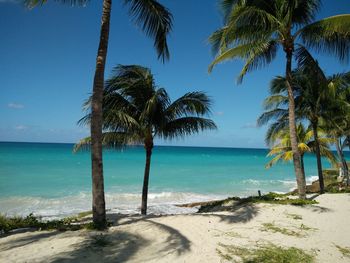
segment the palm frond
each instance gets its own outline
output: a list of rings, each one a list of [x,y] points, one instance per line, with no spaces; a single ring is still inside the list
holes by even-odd
[[[298,64],[299,70],[303,71],[304,73],[309,75],[313,77],[311,78],[316,78],[319,82],[323,83],[327,81],[327,78],[317,62],[310,53],[304,46],[299,45],[294,54],[296,58]]]
[[[170,103],[170,99],[165,89],[161,88],[154,92],[153,96],[147,100],[139,117],[141,122],[147,122],[147,121],[151,122],[161,116],[158,115],[163,115],[164,112],[167,107]]]
[[[278,154],[273,158],[272,159],[268,164],[266,164],[265,168],[268,169],[272,167],[272,166],[278,162],[283,161],[285,162],[291,160],[290,155],[291,151],[287,151],[289,152],[282,152]]]
[[[214,66],[225,61],[233,59],[238,58],[245,60],[245,64],[238,78],[239,81],[241,81],[244,75],[248,72],[255,69],[263,67],[271,62],[276,55],[277,49],[277,43],[273,40],[271,41],[266,41],[254,42],[246,44],[239,45],[232,48],[229,48],[218,55],[210,65],[208,69],[209,73],[213,70]]]
[[[282,119],[286,119],[288,116],[288,109],[276,108],[268,111],[267,111],[260,115],[257,121],[257,126],[261,127],[271,121],[281,121]]]
[[[170,56],[167,41],[167,37],[170,32],[172,28],[172,15],[167,8],[166,8],[157,1],[155,0],[124,0],[124,4],[129,6],[129,10],[130,14],[134,19],[135,23],[150,37],[154,39],[154,45],[156,49],[158,54],[158,58],[162,59],[163,61],[168,60]]]
[[[277,95],[272,95],[266,98],[263,103],[263,106],[265,110],[268,110],[280,107],[281,106],[288,106],[288,97],[280,94],[275,94]]]
[[[74,153],[78,152],[78,151],[90,149],[91,145],[91,137],[87,137],[83,139],[82,139],[74,145],[73,150]]]
[[[203,92],[189,92],[179,98],[169,105],[166,110],[166,114],[169,118],[171,120],[178,117],[194,115],[198,116],[202,116],[210,113],[211,99]]]
[[[132,133],[116,132],[104,132],[102,135],[102,144],[104,148],[119,148],[119,149],[127,145],[139,145],[143,143],[143,141],[141,137],[136,133]],[[89,150],[91,146],[91,137],[86,137],[74,145],[73,152],[77,153],[76,152],[85,150]]]
[[[285,92],[286,92],[287,88],[286,83],[286,78],[283,76],[276,76],[275,79],[274,77],[270,83],[269,90],[271,95],[279,94]]]
[[[172,139],[178,137],[184,137],[192,134],[199,133],[200,131],[217,129],[216,125],[215,124],[212,120],[204,118],[198,117],[181,117],[183,118],[178,118],[167,123],[166,125],[159,134],[159,136],[164,138],[167,139]]]
[[[311,150],[309,146],[305,143],[301,142],[302,143],[298,143],[298,148],[300,153],[302,154],[308,152],[312,151]]]
[[[278,145],[273,147],[273,149],[272,147],[267,155],[267,157],[268,157],[278,154],[283,153],[289,151],[291,151],[291,147],[285,146],[279,146],[282,144],[278,144]]]
[[[222,52],[227,49],[227,41],[226,37],[228,28],[229,27],[225,26],[217,30],[209,37],[208,41],[211,45],[211,50],[214,56]]]
[[[261,43],[261,45],[250,49],[249,55],[245,62],[245,64],[238,77],[238,83],[241,83],[246,73],[257,69],[262,68],[271,63],[272,61],[276,56],[278,49],[278,44],[275,40],[271,40],[264,43]]]
[[[309,23],[313,21],[317,12],[318,12],[321,6],[321,1],[319,0],[288,0],[290,1],[286,1],[289,5],[293,5],[295,6],[291,9],[293,10],[293,14],[292,19],[293,23],[300,25],[304,25]]]
[[[250,49],[251,45],[252,44],[244,44],[232,48],[228,48],[228,49],[224,51],[215,58],[213,62],[209,65],[208,72],[210,73],[216,65],[230,59],[241,58],[241,59],[245,58]]]
[[[115,130],[119,129],[128,130],[133,130],[137,131],[141,129],[141,128],[140,124],[136,118],[126,111],[117,109],[115,110],[106,111],[104,112],[103,121],[103,127],[106,129],[113,129]]]
[[[287,119],[283,121],[280,120],[269,125],[268,129],[265,136],[265,143],[269,146],[271,146],[279,139],[281,132],[287,130],[289,126],[288,119]]]
[[[221,12],[222,12],[224,19],[224,23],[228,21],[227,20],[229,17],[235,6],[236,5],[240,2],[242,1],[240,0],[221,0],[219,3],[219,7]]]
[[[336,55],[341,61],[348,61],[350,54],[350,14],[344,14],[326,18],[306,26],[296,33],[300,35],[306,47],[316,49],[314,50],[325,52]]]

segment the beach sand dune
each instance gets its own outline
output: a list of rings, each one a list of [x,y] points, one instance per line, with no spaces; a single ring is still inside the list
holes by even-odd
[[[109,215],[110,219],[116,224],[106,232],[99,232],[82,230],[73,232],[43,231],[20,233],[0,238],[0,262],[224,262],[216,250],[221,249],[223,245],[231,245],[254,248],[260,244],[271,243],[279,246],[300,248],[316,256],[316,262],[350,262],[350,258],[342,254],[338,247],[350,248],[350,230],[349,226],[350,210],[350,194],[327,194],[315,197],[319,204],[302,207],[282,205],[262,204],[252,204],[234,208],[229,212],[219,212],[204,214],[199,214],[143,217],[139,216]]]

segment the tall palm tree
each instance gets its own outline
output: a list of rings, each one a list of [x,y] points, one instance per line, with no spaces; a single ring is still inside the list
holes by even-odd
[[[102,149],[102,102],[104,82],[104,76],[107,53],[110,28],[110,19],[112,4],[112,0],[103,0],[103,4],[99,44],[96,61],[96,66],[93,84],[93,88],[91,104],[92,113],[91,124],[91,140],[92,148],[91,152],[92,168],[92,201],[93,221],[98,228],[105,228],[106,224],[106,219],[103,170]],[[134,21],[147,35],[154,39],[154,46],[157,50],[158,56],[163,62],[170,57],[167,42],[167,36],[171,30],[172,24],[172,16],[170,12],[156,0],[123,0],[124,5],[128,6],[130,15]],[[25,4],[31,8],[46,3],[48,0],[24,0]],[[72,5],[80,4],[84,5],[90,0],[56,0],[57,2],[68,3]]]
[[[128,66],[117,66],[114,71],[114,76],[106,82],[103,104],[103,124],[104,128],[103,137],[103,144],[112,147],[116,147],[131,144],[143,144],[146,152],[146,159],[142,195],[141,214],[147,214],[147,200],[151,159],[152,152],[154,145],[154,138],[172,139],[178,137],[183,137],[207,129],[215,129],[216,125],[212,120],[202,117],[210,113],[211,101],[204,92],[192,92],[188,93],[171,103],[169,96],[164,88],[158,88],[155,83],[154,77],[149,69],[135,65]],[[91,138],[85,138],[76,144],[75,151],[91,143]],[[91,114],[89,111],[86,116],[81,119],[80,123],[87,124],[91,121]],[[85,105],[89,109],[91,106],[91,97]]]
[[[293,155],[293,160],[300,199],[305,197],[305,179],[302,174],[300,155],[298,148],[296,129],[294,93],[292,83],[292,63],[295,47],[305,46],[316,51],[324,51],[337,56],[342,61],[349,59],[350,43],[350,14],[333,16],[314,22],[314,18],[321,5],[320,0],[220,0],[224,21],[224,26],[212,34],[209,40],[212,44],[213,50],[217,55],[210,66],[209,71],[217,64],[224,61],[237,58],[245,60],[245,64],[239,76],[240,82],[246,73],[269,64],[276,56],[279,46],[283,49],[286,56],[286,66],[285,71],[288,96],[289,125]]]
[[[300,122],[297,126],[298,146],[299,151],[301,155],[301,166],[303,174],[305,177],[304,155],[309,152],[315,153],[319,149],[321,155],[327,158],[331,163],[335,163],[336,159],[330,149],[330,145],[333,143],[333,139],[328,137],[324,133],[319,131],[318,148],[316,146],[316,142],[313,128],[311,127],[305,128]],[[279,161],[291,161],[293,156],[291,146],[290,134],[287,126],[286,128],[269,134],[266,139],[271,144],[271,149],[267,156],[275,156],[266,166],[266,168],[269,168]]]

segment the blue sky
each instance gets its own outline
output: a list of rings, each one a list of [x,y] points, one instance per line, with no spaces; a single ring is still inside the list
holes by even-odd
[[[101,1],[93,1],[85,7],[71,7],[51,2],[40,8],[29,10],[12,0],[0,0],[0,93],[0,141],[59,142],[74,142],[89,134],[88,128],[77,126],[77,122],[83,115],[81,105],[91,92],[100,25]],[[158,85],[166,88],[173,99],[187,92],[201,90],[207,92],[214,101],[213,113],[212,117],[218,125],[218,130],[171,142],[158,141],[158,144],[235,147],[264,147],[264,136],[266,128],[255,128],[256,117],[262,112],[262,101],[268,95],[267,90],[272,77],[284,72],[284,57],[282,52],[269,67],[248,74],[241,85],[236,85],[236,78],[242,66],[242,61],[227,62],[216,67],[211,75],[207,74],[207,68],[213,58],[207,40],[208,36],[221,25],[221,19],[216,0],[163,0],[162,3],[170,9],[174,17],[174,28],[169,40],[171,59],[168,63],[163,64],[158,60],[151,41],[132,22],[120,1],[114,1],[112,14],[111,29],[106,75],[108,77],[112,68],[118,64],[138,64],[152,68]],[[344,13],[350,13],[350,3],[345,0],[329,1],[323,1],[323,7],[318,18]],[[341,64],[330,56],[316,55],[327,74],[350,70],[349,64]]]

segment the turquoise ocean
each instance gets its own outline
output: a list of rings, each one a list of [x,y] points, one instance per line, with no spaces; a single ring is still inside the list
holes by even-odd
[[[284,192],[296,187],[292,163],[279,164],[269,169],[265,169],[265,164],[270,160],[266,156],[268,149],[186,147],[156,146],[153,151],[151,169],[149,191],[149,212],[159,214],[185,213],[193,211],[187,208],[178,208],[175,204],[210,200],[224,198],[230,196],[244,196],[256,194],[259,189],[264,193],[271,191]],[[11,215],[27,215],[31,213],[47,218],[57,218],[74,214],[83,211],[91,210],[91,167],[89,151],[73,154],[72,149],[74,144],[0,142],[0,213]],[[104,150],[104,168],[106,199],[106,207],[114,212],[123,213],[137,213],[140,205],[145,157],[144,149],[140,147],[133,147],[120,150]],[[317,178],[316,161],[312,155],[306,155],[305,160],[306,174],[308,183]],[[331,167],[327,161],[323,161],[324,167]]]

